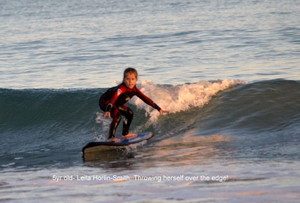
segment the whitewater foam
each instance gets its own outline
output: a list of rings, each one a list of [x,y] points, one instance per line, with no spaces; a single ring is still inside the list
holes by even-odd
[[[190,84],[186,84],[174,86],[168,85],[157,85],[150,81],[144,81],[139,85],[142,92],[149,97],[154,101],[163,109],[167,110],[171,113],[174,113],[187,110],[194,107],[201,107],[209,103],[213,96],[214,96],[220,92],[237,85],[246,83],[245,81],[237,80],[233,80],[225,79],[227,80],[205,81],[201,81],[196,83]],[[135,104],[138,108],[145,109],[150,118],[150,122],[154,122],[158,120],[159,112],[154,109],[146,104],[136,96],[131,101],[131,103]]]

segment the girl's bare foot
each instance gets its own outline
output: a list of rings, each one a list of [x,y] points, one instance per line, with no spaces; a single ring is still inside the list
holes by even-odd
[[[122,138],[126,139],[130,139],[135,137],[138,135],[134,133],[128,133],[127,135],[123,135]]]
[[[120,142],[120,139],[116,138],[117,137],[113,137],[107,140],[109,142]]]

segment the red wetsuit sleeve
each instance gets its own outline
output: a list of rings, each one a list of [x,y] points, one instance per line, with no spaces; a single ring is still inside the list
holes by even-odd
[[[110,100],[110,101],[107,106],[106,111],[107,112],[111,111],[112,107],[116,104],[115,103],[121,94],[125,92],[126,90],[122,85],[118,87],[116,91],[113,95],[111,99]]]
[[[147,104],[151,106],[159,111],[162,109],[148,97],[142,93],[139,89],[136,88],[136,95],[143,101]]]

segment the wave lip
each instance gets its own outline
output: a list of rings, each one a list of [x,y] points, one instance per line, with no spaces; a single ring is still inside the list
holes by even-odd
[[[171,113],[175,113],[188,110],[194,107],[202,107],[210,102],[212,98],[220,92],[240,84],[245,84],[245,81],[237,80],[231,80],[227,79],[225,80],[205,81],[201,81],[196,83],[179,85],[175,86],[161,85],[157,85],[149,81],[144,81],[141,85],[141,91],[151,98],[162,108],[167,110]],[[139,107],[145,109],[150,116],[150,121],[156,121],[159,115],[159,113],[148,106],[144,103],[138,98],[134,98],[131,102]]]

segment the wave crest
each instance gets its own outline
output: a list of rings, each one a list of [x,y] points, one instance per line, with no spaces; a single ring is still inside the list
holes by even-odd
[[[150,81],[143,81],[140,86],[141,91],[151,98],[155,102],[163,109],[170,111],[170,113],[174,113],[187,110],[194,107],[201,107],[208,103],[212,98],[214,96],[220,92],[240,84],[245,84],[245,81],[237,80],[233,80],[225,79],[227,80],[205,81],[201,81],[196,83],[190,84],[186,84],[174,86],[168,85],[157,85]],[[147,113],[150,117],[150,121],[154,122],[157,121],[159,114],[156,110],[149,106],[139,99],[140,98],[134,97],[131,102],[139,108],[145,109]]]

